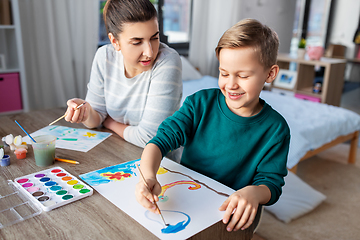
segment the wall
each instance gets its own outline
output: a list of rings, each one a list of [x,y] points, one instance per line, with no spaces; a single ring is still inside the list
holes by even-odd
[[[345,45],[347,47],[346,52],[346,58],[354,58],[356,55],[356,46],[353,41],[354,35],[356,30],[358,26],[360,14],[360,0],[334,0],[333,11],[333,15],[331,28],[329,29],[330,33],[329,38],[329,43]],[[356,63],[348,63],[346,70],[345,79],[349,81],[360,82],[360,64]]]
[[[218,62],[214,50],[220,38],[224,31],[232,26],[241,19],[248,18],[254,18],[273,29],[277,32],[280,40],[279,52],[289,52],[291,42],[296,4],[296,0],[207,0],[194,0],[193,5],[193,14],[191,36],[191,42],[189,50],[189,59],[192,64],[200,69],[200,72],[204,75],[218,76]]]
[[[277,32],[280,40],[279,53],[287,53],[290,51],[290,47],[293,29],[293,25],[294,21],[296,6],[296,0],[242,0],[241,7],[240,9],[242,18],[253,18],[257,19]]]
[[[329,43],[345,45],[347,47],[346,56],[348,58],[354,58],[355,45],[353,42],[353,38],[358,25],[360,13],[360,0],[333,0],[334,2],[333,8],[332,25],[330,29],[329,28],[330,33],[329,38]]]

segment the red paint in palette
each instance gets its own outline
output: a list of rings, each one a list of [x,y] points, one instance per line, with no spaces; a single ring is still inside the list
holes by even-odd
[[[57,174],[55,173],[60,173],[62,171],[59,169],[54,169],[50,171],[52,172],[51,173]]]
[[[18,183],[20,184],[28,182],[30,180],[28,178],[25,178],[17,180]]]
[[[64,173],[59,173],[55,175],[58,177],[64,177],[68,174]]]

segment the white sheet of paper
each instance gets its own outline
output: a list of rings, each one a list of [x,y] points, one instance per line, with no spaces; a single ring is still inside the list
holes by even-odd
[[[187,168],[164,157],[161,163],[157,178],[162,187],[162,194],[159,195],[160,200],[158,205],[164,217],[165,221],[169,226],[165,227],[159,215],[149,212],[137,202],[134,194],[135,186],[139,181],[140,176],[135,164],[140,164],[140,159],[98,170],[81,175],[80,177],[102,195],[118,207],[137,221],[155,235],[161,239],[186,239],[221,220],[224,213],[217,210],[221,205],[234,190],[216,181]]]
[[[89,129],[72,128],[61,126],[53,125],[51,126],[47,126],[37,131],[30,134],[32,138],[42,135],[52,135],[57,137],[56,144],[56,148],[60,148],[78,151],[83,152],[87,152],[107,138],[111,135],[111,133],[94,131]],[[31,139],[27,136],[23,137],[23,141],[27,142],[28,144],[32,143]]]

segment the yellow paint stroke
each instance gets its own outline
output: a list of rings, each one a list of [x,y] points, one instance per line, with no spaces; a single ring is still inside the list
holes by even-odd
[[[177,185],[187,184],[194,185],[187,188],[190,190],[196,190],[201,188],[201,185],[193,181],[188,181],[182,180],[184,181],[178,181],[164,185],[162,186],[162,190],[159,196],[158,195],[159,199],[164,199],[164,195],[165,193],[168,189]]]
[[[84,136],[83,134],[83,136],[91,138],[89,137],[95,137],[96,135],[96,133],[87,132]]]
[[[102,173],[100,174],[101,176],[106,178],[110,180],[117,181],[121,181],[126,179],[127,178],[131,177],[131,174],[129,173],[124,173],[122,170],[121,172],[111,173],[112,172]]]
[[[167,173],[168,171],[162,167],[159,167],[159,168],[157,172],[158,175]]]

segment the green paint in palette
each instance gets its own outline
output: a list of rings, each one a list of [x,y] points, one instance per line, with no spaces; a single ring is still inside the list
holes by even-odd
[[[67,194],[67,191],[65,190],[59,190],[61,191],[57,191],[56,194],[59,195],[63,195]]]
[[[79,191],[82,195],[83,194],[90,192],[90,190],[88,189],[82,189]]]
[[[84,188],[84,185],[81,184],[77,184],[72,187],[75,189],[80,189]]]
[[[66,195],[61,198],[64,200],[68,200],[73,198],[73,195]]]

